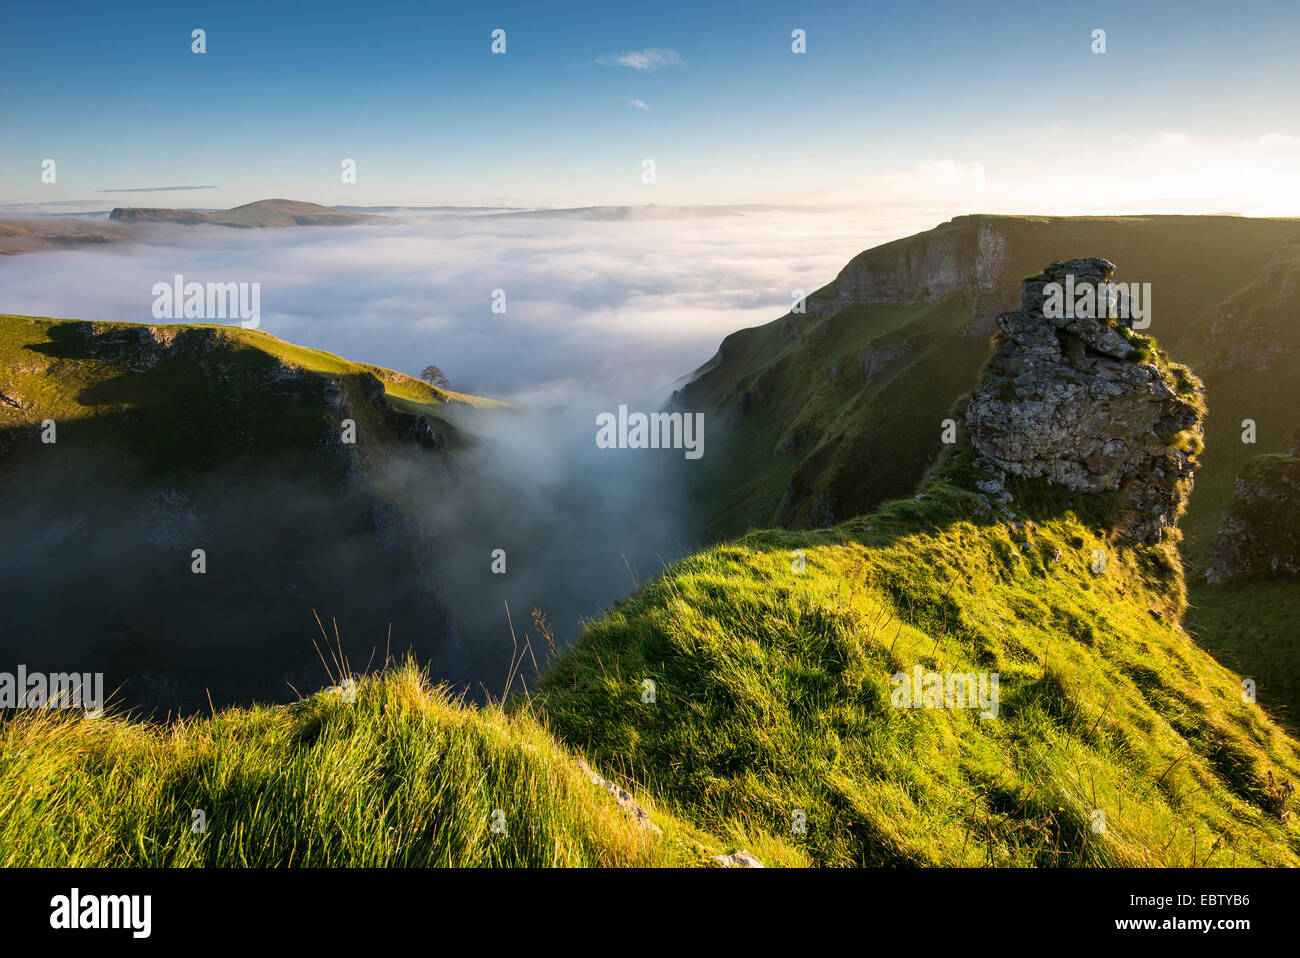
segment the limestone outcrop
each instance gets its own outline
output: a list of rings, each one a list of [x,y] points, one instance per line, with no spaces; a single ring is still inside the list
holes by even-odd
[[[1235,483],[1235,488],[1214,543],[1212,561],[1205,574],[1208,582],[1218,584],[1244,578],[1300,575],[1300,459],[1292,455],[1266,455],[1253,458],[1246,463]]]
[[[1090,258],[1051,263],[1039,276],[1028,278],[1022,286],[1022,307],[997,317],[1002,340],[965,412],[969,436],[995,486],[1008,475],[1045,479],[1079,492],[1119,492],[1124,509],[1119,531],[1147,545],[1159,541],[1182,512],[1190,490],[1202,433],[1204,387],[1186,368],[1169,363],[1151,341],[1134,333],[1126,322],[1113,314],[1126,312],[1123,301],[1109,308],[1043,309],[1048,298],[1060,294],[1054,287],[1106,289],[1116,266],[1103,259]]]

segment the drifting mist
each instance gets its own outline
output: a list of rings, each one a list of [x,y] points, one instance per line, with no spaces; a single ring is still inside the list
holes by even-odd
[[[842,214],[714,210],[707,215],[555,213],[500,216],[402,212],[376,225],[290,230],[146,225],[138,242],[13,257],[4,262],[0,312],[109,321],[151,322],[152,287],[182,273],[187,281],[261,284],[261,329],[285,340],[414,374],[436,362],[458,390],[511,399],[509,409],[462,411],[458,424],[474,441],[444,458],[416,449],[388,458],[363,488],[342,479],[334,459],[214,470],[180,484],[163,475],[140,483],[107,447],[88,459],[69,450],[7,480],[5,493],[24,504],[1,521],[0,595],[8,608],[4,651],[33,667],[102,671],[121,702],[159,713],[258,699],[286,700],[328,681],[315,649],[318,613],[356,667],[411,649],[441,678],[478,696],[501,694],[510,662],[531,644],[521,675],[529,682],[552,652],[532,613],[539,609],[558,649],[576,638],[582,625],[700,543],[694,538],[689,479],[719,451],[717,422],[701,422],[701,461],[681,449],[601,448],[597,423],[612,421],[621,405],[647,414],[661,408],[675,383],[710,357],[724,334],[781,316],[798,290],[810,292],[829,281],[852,254],[889,235]],[[205,545],[213,564],[206,576],[192,576],[187,557],[193,545]],[[900,219],[892,234],[916,226]]]

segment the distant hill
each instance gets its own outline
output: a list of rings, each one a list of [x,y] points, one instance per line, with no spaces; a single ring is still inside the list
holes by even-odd
[[[252,228],[305,226],[329,226],[346,225],[376,219],[375,215],[348,212],[312,203],[281,199],[266,199],[223,211],[210,212],[161,208],[115,208],[110,215],[111,220],[123,222],[175,222],[189,225],[206,223],[233,227]]]
[[[498,218],[555,218],[598,221],[651,221],[724,217],[733,217],[743,215],[741,208],[717,206],[661,206],[652,203],[639,206],[601,206],[511,211],[491,214]]]
[[[79,246],[113,242],[129,238],[130,232],[128,228],[121,225],[59,217],[42,219],[0,220],[0,255],[9,255],[40,250],[73,248]]]

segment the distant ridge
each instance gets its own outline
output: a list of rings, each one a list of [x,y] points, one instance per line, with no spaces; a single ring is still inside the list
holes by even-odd
[[[109,219],[124,222],[174,222],[189,225],[205,223],[242,228],[258,228],[326,225],[347,225],[377,218],[371,214],[352,213],[313,203],[283,199],[266,199],[223,211],[209,212],[166,208],[126,207],[114,208]]]

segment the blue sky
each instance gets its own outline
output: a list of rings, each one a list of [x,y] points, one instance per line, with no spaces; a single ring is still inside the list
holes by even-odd
[[[968,193],[972,206],[1015,208],[1079,205],[1101,191],[1114,204],[1173,194],[1222,201],[1300,203],[1285,185],[1300,151],[1300,89],[1293,64],[1300,37],[1300,3],[1188,3],[747,3],[548,4],[320,3],[74,5],[5,4],[0,42],[7,75],[0,103],[0,204],[102,199],[104,205],[227,206],[273,195],[341,204],[580,205],[596,203],[921,202],[934,192]],[[667,50],[659,70],[619,64],[620,54]],[[213,185],[216,189],[180,192],[108,193],[178,185]],[[340,183],[342,159],[357,161],[357,184]],[[506,29],[507,53],[490,53],[492,29]],[[57,183],[40,183],[40,163],[56,159]],[[207,31],[207,53],[191,53],[192,29]],[[808,53],[792,54],[790,33],[806,30]],[[1106,29],[1107,53],[1089,50],[1094,28]],[[656,161],[656,184],[640,182],[645,158]]]

